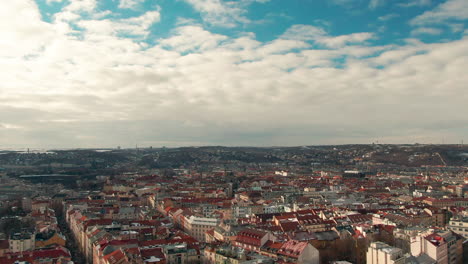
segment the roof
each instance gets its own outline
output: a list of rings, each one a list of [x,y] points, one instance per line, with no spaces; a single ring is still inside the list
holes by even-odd
[[[298,229],[299,225],[299,223],[297,222],[282,222],[284,223],[280,223],[281,228],[283,231],[284,232],[294,231]]]
[[[119,249],[105,256],[104,255],[104,260],[106,260],[109,264],[113,264],[118,263],[125,259],[126,258],[124,252],[120,249]]]
[[[291,240],[284,243],[278,252],[279,255],[282,255],[294,258],[298,258],[302,253],[307,246],[309,242],[302,242]]]
[[[437,234],[435,233],[434,233],[425,237],[425,239],[429,241],[431,243],[436,246],[440,246],[440,245],[445,243],[445,239]]]
[[[57,259],[61,257],[65,257],[70,258],[71,256],[69,252],[66,248],[60,247],[55,248],[47,249],[31,251],[25,251],[21,253],[7,253],[5,257],[0,257],[0,263],[5,264],[12,264],[18,261],[26,261],[32,264],[35,260],[46,259]]]
[[[141,249],[141,256],[144,258],[148,258],[155,257],[161,259],[165,259],[165,256],[163,252],[162,248],[151,248],[149,249]]]
[[[262,248],[269,251],[276,251],[280,250],[283,245],[284,244],[280,242],[276,242],[269,240],[268,240]]]
[[[372,221],[372,215],[352,214],[354,215],[348,215],[347,217],[351,223],[359,223]]]
[[[323,232],[315,232],[315,234],[317,238],[317,240],[326,241],[332,241],[338,239],[339,237],[337,233],[333,231],[325,231]]]
[[[241,243],[246,244],[257,246],[261,246],[261,239],[267,234],[266,232],[252,229],[245,229],[237,233],[236,241]]]

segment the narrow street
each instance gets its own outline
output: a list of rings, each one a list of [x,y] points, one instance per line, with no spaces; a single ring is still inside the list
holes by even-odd
[[[59,227],[62,233],[66,238],[67,239],[66,246],[69,249],[72,256],[72,259],[75,264],[82,264],[86,263],[85,258],[79,251],[78,249],[78,245],[69,228],[65,220],[62,210],[58,210],[56,211],[57,215],[57,219]]]

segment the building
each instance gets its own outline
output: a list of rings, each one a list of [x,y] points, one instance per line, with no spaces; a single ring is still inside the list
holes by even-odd
[[[170,264],[176,264],[195,263],[199,263],[200,259],[199,254],[197,250],[192,248],[189,248],[186,243],[179,243],[181,244],[177,244],[165,245],[163,247],[163,251],[166,258],[167,263]]]
[[[428,235],[422,234],[412,237],[411,238],[411,243],[410,247],[412,255],[418,257],[424,255],[426,255],[431,258],[434,262],[444,264],[444,263],[451,264],[459,264],[463,263],[463,240],[464,240],[461,236],[456,234],[451,231],[442,231],[438,232],[434,232]]]
[[[350,171],[344,171],[343,176],[343,178],[358,178],[360,179],[365,178],[366,174],[360,171],[354,171],[348,170]]]
[[[438,208],[425,208],[424,210],[427,214],[431,216],[431,226],[436,227],[444,227],[446,224],[446,214],[447,216],[446,210]]]
[[[401,264],[405,263],[405,258],[402,249],[390,246],[382,242],[372,242],[368,249],[367,254],[367,264]]]
[[[219,224],[220,220],[216,218],[200,217],[191,215],[190,217],[183,217],[183,225],[184,231],[196,239],[201,242],[206,242],[205,232],[206,232],[215,228]]]
[[[238,247],[243,248],[250,251],[254,251],[258,252],[263,245],[269,240],[274,241],[276,240],[274,236],[269,232],[252,229],[245,229],[239,232],[238,232],[234,245]]]
[[[35,247],[38,248],[43,248],[53,246],[60,246],[65,247],[66,242],[66,238],[62,235],[54,231],[52,235],[48,234],[44,234],[40,233],[36,235]]]
[[[307,242],[293,241],[295,240],[290,240],[282,244],[282,245],[276,253],[278,258],[288,263],[309,264],[320,264],[319,251],[313,246]]]
[[[451,219],[447,228],[454,232],[462,236],[466,239],[468,239],[468,217],[464,217],[456,216]]]
[[[16,233],[12,235],[11,236],[9,240],[9,251],[13,253],[27,251],[36,249],[35,248],[35,235],[30,233]]]

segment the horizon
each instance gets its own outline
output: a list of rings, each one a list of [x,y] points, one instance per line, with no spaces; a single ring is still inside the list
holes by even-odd
[[[8,148],[0,147],[0,152],[4,151],[7,152],[26,152],[30,151],[32,153],[40,151],[62,151],[85,150],[131,150],[140,149],[144,150],[155,149],[170,149],[193,148],[257,148],[261,149],[278,148],[298,148],[321,147],[329,147],[360,146],[378,146],[376,145],[385,146],[455,146],[464,147],[468,145],[464,143],[446,143],[442,144],[434,143],[347,143],[343,144],[329,144],[299,145],[265,146],[243,145],[207,145],[191,146],[187,145],[181,146],[145,146],[123,147],[119,146],[113,147],[98,147],[56,148],[27,148],[29,147],[21,148]]]
[[[0,88],[0,148],[99,148],[140,145],[145,146],[282,146],[360,144],[379,142],[394,144],[458,144],[467,139],[468,123],[468,95],[466,91],[468,60],[468,0],[319,0],[315,1],[251,0],[158,0],[16,0],[0,2],[0,74],[2,81]]]

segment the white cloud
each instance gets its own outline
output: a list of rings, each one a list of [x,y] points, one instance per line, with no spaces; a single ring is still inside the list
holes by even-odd
[[[458,23],[452,23],[448,25],[452,32],[456,33],[461,32],[464,30],[464,24]]]
[[[382,21],[386,21],[391,20],[395,18],[399,17],[399,14],[393,13],[392,14],[388,14],[383,16],[378,17],[379,20]]]
[[[179,52],[196,51],[204,51],[218,47],[220,42],[227,39],[227,37],[222,35],[213,34],[205,30],[199,26],[184,26],[176,29],[175,31],[175,35],[169,38],[160,40],[160,44],[164,47],[166,47]]]
[[[437,28],[425,27],[419,27],[421,28],[417,28],[411,31],[411,35],[440,35],[442,32],[442,30]]]
[[[280,38],[285,39],[307,41],[314,41],[315,43],[323,45],[329,48],[339,48],[349,44],[364,43],[368,40],[374,38],[374,34],[368,32],[356,33],[345,35],[335,36],[331,36],[322,28],[314,26],[308,25],[294,25],[288,29]]]
[[[34,54],[45,46],[50,39],[54,37],[54,30],[52,25],[42,21],[38,8],[35,2],[31,0],[18,0],[9,2],[11,1],[0,3],[0,55],[9,56],[13,57],[30,55]]]
[[[232,2],[224,2],[220,0],[184,0],[188,3],[192,5],[194,9],[201,13],[204,21],[211,25],[225,27],[234,27],[238,22],[245,23],[250,21],[247,18],[243,17],[243,13],[245,12],[238,3]]]
[[[343,7],[347,7],[353,3],[355,1],[353,0],[330,0],[330,2],[336,5],[343,6]]]
[[[379,138],[394,142],[410,142],[417,133],[419,142],[428,142],[442,135],[448,135],[446,140],[457,141],[466,134],[468,95],[466,91],[468,60],[468,38],[436,44],[425,44],[413,38],[403,45],[369,47],[364,44],[375,35],[371,33],[357,33],[340,36],[331,36],[321,28],[302,25],[294,26],[279,37],[267,43],[259,42],[251,32],[233,37],[213,33],[199,25],[182,26],[152,46],[118,33],[131,31],[147,37],[149,27],[159,19],[159,13],[151,13],[126,20],[112,20],[93,17],[97,12],[92,5],[64,9],[73,19],[67,20],[60,13],[52,23],[42,22],[36,5],[32,1],[19,0],[0,5],[1,44],[6,50],[0,48],[0,145],[14,144],[30,147],[85,147],[150,144],[294,145],[337,143],[367,143]],[[59,28],[76,23],[88,29],[81,38]],[[332,48],[316,49],[316,43]]]
[[[324,36],[327,35],[327,34],[324,29],[314,26],[310,25],[306,25],[299,24],[295,25],[294,25],[287,30],[282,36],[282,38],[288,39],[303,40],[303,41],[308,40],[315,40]]]
[[[237,26],[239,23],[243,24],[252,22],[246,17],[245,18],[246,8],[253,3],[266,3],[270,0],[245,0],[235,1],[213,0],[183,0],[194,7],[195,10],[201,13],[204,22],[210,25],[214,26],[230,28]]]
[[[367,32],[362,32],[364,33],[355,33],[347,35],[343,35],[334,37],[325,37],[318,40],[317,42],[331,48],[336,48],[343,47],[349,44],[362,43],[366,42],[368,40],[373,38],[375,36],[371,33]]]
[[[371,9],[375,9],[385,4],[385,0],[370,0],[369,4],[369,8]]]
[[[149,11],[140,16],[124,19],[120,19],[82,20],[78,22],[77,21],[77,25],[85,29],[86,34],[101,35],[120,35],[124,34],[130,36],[145,38],[149,33],[149,29],[151,25],[160,21],[160,11]]]
[[[424,24],[431,24],[443,22],[450,19],[460,20],[464,20],[468,19],[468,1],[464,0],[447,0],[447,1],[439,5],[434,9],[430,11],[426,11],[426,12],[418,16],[411,21],[411,24],[417,25]]]
[[[118,7],[122,9],[134,9],[138,7],[138,6],[144,2],[144,0],[120,0],[119,5]]]
[[[418,7],[427,6],[431,5],[432,1],[433,0],[410,0],[403,3],[398,4],[398,6],[405,7]]]

